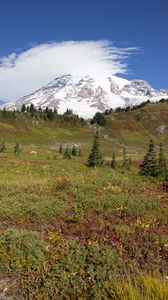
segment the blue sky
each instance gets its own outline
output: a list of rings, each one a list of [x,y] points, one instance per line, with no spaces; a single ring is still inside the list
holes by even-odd
[[[70,41],[84,41],[109,40],[117,47],[138,47],[141,49],[135,51],[134,55],[130,55],[127,60],[128,65],[127,70],[127,74],[121,76],[130,79],[145,79],[155,87],[168,89],[167,71],[168,67],[168,19],[167,15],[168,9],[168,1],[164,0],[157,1],[147,0],[136,1],[128,0],[119,0],[115,1],[111,0],[88,0],[82,1],[78,0],[40,0],[28,1],[20,0],[0,1],[1,6],[0,29],[0,39],[1,43],[0,52],[0,57],[5,57],[14,52],[19,53],[24,51],[35,45],[43,44],[51,41],[55,42]]]

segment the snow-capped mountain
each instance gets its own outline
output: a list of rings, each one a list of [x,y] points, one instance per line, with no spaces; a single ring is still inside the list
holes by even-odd
[[[64,113],[67,109],[71,109],[76,114],[85,118],[90,118],[98,111],[102,112],[110,108],[122,107],[135,105],[147,100],[154,101],[160,100],[162,98],[168,98],[168,90],[157,90],[151,87],[146,81],[140,80],[135,80],[131,81],[114,76],[107,76],[99,78],[91,77],[90,76],[78,77],[69,75],[65,75],[55,79],[50,83],[31,94],[20,99],[15,102],[6,105],[6,109],[12,110],[21,108],[23,104],[28,105],[33,103],[35,107],[45,108],[47,106],[50,108],[56,108],[60,114]]]

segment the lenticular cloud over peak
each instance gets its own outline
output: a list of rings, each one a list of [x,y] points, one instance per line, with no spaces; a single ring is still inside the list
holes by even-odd
[[[37,45],[19,54],[13,53],[5,57],[0,58],[0,98],[6,100],[15,100],[24,96],[25,95],[30,93],[51,81],[56,77],[68,74],[81,77],[87,75],[98,77],[108,75],[114,75],[118,73],[124,74],[127,73],[127,69],[126,58],[132,53],[138,49],[134,48],[121,48],[115,47],[110,41],[67,41],[58,43],[54,42]]]

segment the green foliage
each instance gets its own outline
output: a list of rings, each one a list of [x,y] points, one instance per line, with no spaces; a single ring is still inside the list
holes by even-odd
[[[19,143],[16,143],[15,147],[14,148],[14,152],[16,156],[19,156],[20,152],[21,152]]]
[[[27,105],[23,104],[21,110],[21,112],[26,112],[26,106]]]
[[[31,103],[29,110],[31,114],[32,113],[36,110],[33,104]]]
[[[69,159],[71,159],[72,154],[71,149],[67,146],[64,152],[64,158]]]
[[[64,116],[69,116],[73,115],[73,110],[66,108],[68,109],[64,112]]]
[[[106,125],[106,121],[105,117],[103,113],[97,112],[93,118],[93,123],[95,123],[101,126],[105,126]]]
[[[115,154],[115,152],[113,152],[112,160],[111,163],[111,167],[114,169],[116,169],[117,165]]]
[[[88,166],[93,167],[101,166],[102,164],[102,156],[100,150],[100,140],[99,133],[97,130],[93,141],[91,152],[88,158]]]
[[[17,277],[17,289],[15,288],[15,292],[22,292],[25,299],[88,299],[98,299],[102,300],[106,299],[123,300],[127,299],[132,300],[155,300],[163,300],[167,299],[168,293],[168,288],[166,280],[160,277],[156,277],[149,275],[140,274],[130,277],[129,275],[119,278],[120,271],[123,263],[117,254],[116,250],[108,246],[101,246],[95,241],[88,240],[84,245],[71,240],[67,240],[56,232],[50,232],[46,237],[46,242],[42,241],[37,233],[13,230],[8,230],[0,237],[0,265],[1,271],[6,270]]]
[[[84,219],[84,217],[82,211],[76,211],[75,213],[69,216],[68,215],[67,221],[69,222],[78,223],[82,223]]]
[[[0,153],[5,153],[6,151],[6,145],[4,141],[3,140],[0,144]]]
[[[3,176],[1,180],[0,199],[1,204],[0,217],[0,269],[3,277],[9,276],[14,279],[15,285],[14,289],[22,293],[24,299],[69,299],[108,299],[119,299],[127,295],[131,296],[128,286],[129,279],[125,274],[130,274],[132,282],[131,288],[143,298],[142,294],[150,295],[145,286],[140,284],[136,276],[145,270],[147,274],[157,273],[161,272],[163,276],[167,276],[167,239],[165,227],[168,218],[167,205],[163,191],[153,178],[145,178],[133,172],[128,172],[124,175],[116,169],[115,174],[108,168],[87,168],[83,163],[84,158],[71,160],[46,160],[46,156],[50,153],[48,149],[37,150],[37,156],[33,158],[26,153],[26,160],[22,149],[22,157],[18,160],[9,155],[0,161],[0,166]],[[161,288],[165,288],[165,283],[154,295],[162,297]],[[122,296],[120,286],[122,285],[123,294]]]
[[[4,106],[3,113],[3,117],[6,118],[7,116],[7,112],[5,107]]]
[[[68,110],[62,115],[58,114],[56,109],[54,107],[54,110],[47,107],[44,109],[40,108],[42,107],[36,108],[31,102],[30,106],[25,106],[27,105],[23,104],[20,110],[14,111],[8,111],[4,108],[2,112],[0,109],[0,116],[3,116],[3,119],[12,119],[14,120],[19,119],[24,116],[24,120],[26,119],[28,120],[34,118],[32,119],[47,121],[56,121],[60,123],[65,123],[71,125],[77,125],[82,126],[86,125],[86,121],[82,118],[77,115],[73,114],[72,110]]]
[[[77,156],[78,154],[78,150],[76,146],[73,146],[72,149],[72,156]]]
[[[143,175],[156,177],[158,174],[158,168],[157,159],[156,155],[155,146],[153,142],[153,140],[151,140],[149,146],[148,150],[145,156],[144,155],[144,159],[140,166],[140,175]]]
[[[54,113],[53,113],[52,109],[49,109],[47,113],[47,118],[51,121],[52,121],[54,117]]]
[[[23,269],[29,270],[38,269],[45,260],[45,246],[46,246],[45,242],[41,240],[37,234],[32,232],[20,232],[14,229],[8,229],[0,239],[0,270],[5,269],[9,271],[13,271],[16,272],[20,270],[25,270]]]
[[[131,158],[128,158],[127,156],[126,149],[124,146],[123,151],[123,156],[122,169],[125,170],[123,169],[128,170],[132,169],[131,168],[132,162]]]
[[[86,245],[79,244],[74,241],[69,241],[64,239],[56,233],[51,232],[48,237],[48,244],[45,252],[46,260],[38,269],[24,268],[24,264],[22,267],[22,274],[18,273],[20,281],[20,286],[23,290],[26,297],[29,297],[29,299],[36,298],[41,294],[42,299],[80,299],[81,297],[85,299],[107,299],[108,293],[106,290],[106,283],[111,281],[119,268],[120,262],[116,253],[116,251],[107,246],[100,247],[98,243],[89,241]],[[13,258],[16,259],[15,252]]]
[[[0,111],[1,139],[7,141],[9,150],[5,155],[1,155],[0,166],[1,173],[0,190],[0,270],[2,278],[9,278],[13,284],[7,291],[13,299],[53,299],[140,300],[164,300],[168,298],[167,286],[168,266],[167,260],[168,246],[166,227],[168,216],[166,194],[168,187],[166,179],[162,182],[166,176],[158,178],[139,176],[137,166],[143,152],[143,147],[146,140],[142,126],[137,137],[137,128],[130,120],[135,120],[135,112],[130,110],[127,115],[123,112],[107,116],[111,121],[111,128],[101,128],[102,135],[108,134],[109,139],[104,139],[101,144],[104,150],[108,163],[111,153],[111,149],[115,148],[118,160],[123,158],[120,155],[121,142],[127,141],[129,151],[128,155],[132,158],[134,165],[131,172],[122,172],[118,169],[119,161],[114,173],[109,167],[95,168],[89,168],[85,166],[84,162],[88,154],[92,131],[89,127],[81,127],[82,123],[77,116],[70,114],[61,117],[53,111],[54,118],[50,123],[47,115],[50,109],[34,111],[33,120],[30,112],[5,112],[5,118]],[[83,156],[72,160],[64,160],[59,154],[56,160],[51,159],[55,153],[55,143],[66,143],[72,144],[76,143],[82,146]],[[11,153],[17,140],[22,144],[22,156],[17,160]],[[154,135],[166,145],[165,139],[168,135],[157,136],[155,131],[156,123],[155,118]],[[145,117],[151,114],[144,114],[148,106],[142,110],[142,116],[141,127]],[[133,142],[133,148],[129,143],[129,135]],[[31,154],[32,149],[36,149],[36,155]],[[120,144],[118,137],[121,133],[122,138]],[[146,135],[154,134],[149,130]],[[79,127],[73,125],[79,121]],[[127,124],[129,131],[124,130]],[[127,154],[123,153],[126,161]],[[0,288],[0,299],[2,297]],[[136,145],[137,140],[141,141]],[[155,110],[155,105],[151,105]]]

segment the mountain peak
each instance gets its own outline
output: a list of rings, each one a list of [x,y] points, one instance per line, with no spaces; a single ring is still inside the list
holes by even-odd
[[[107,109],[112,108],[136,105],[147,100],[156,101],[162,98],[168,98],[168,91],[160,91],[153,89],[145,80],[133,80],[131,81],[111,75],[94,77],[87,75],[81,77],[77,76],[73,76],[70,74],[66,74],[56,78],[45,86],[31,94],[20,99],[13,103],[8,104],[6,108],[11,110],[14,109],[20,109],[23,104],[28,105],[33,103],[35,107],[40,107],[44,108],[47,106],[50,108],[56,108],[60,114],[64,113],[67,109],[71,109],[75,113],[85,118],[90,118],[98,111],[102,112]]]
[[[64,75],[56,78],[52,81],[42,88],[43,90],[52,88],[57,87],[59,90],[59,88],[63,88],[68,82],[70,80],[71,76],[70,74],[66,74],[68,75]]]

